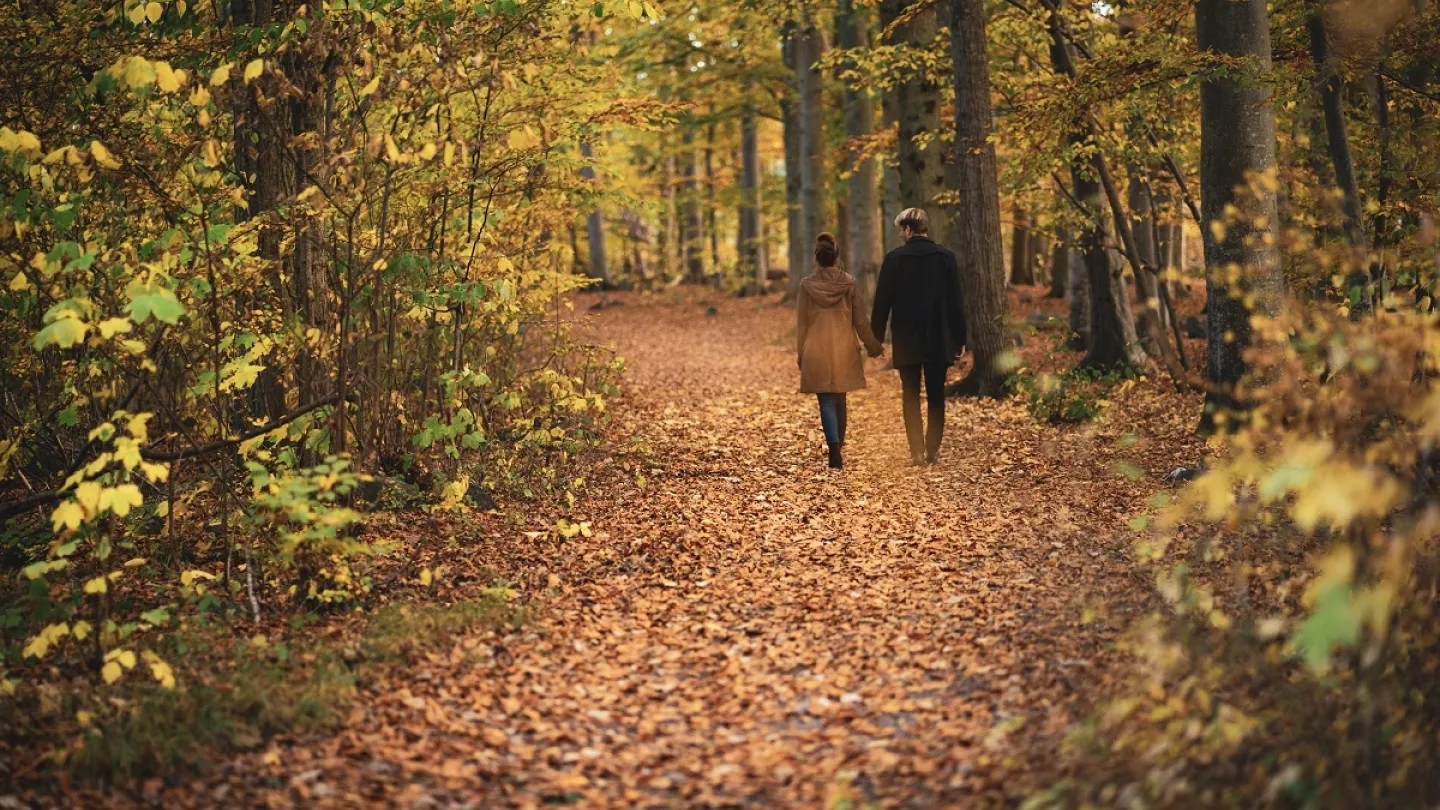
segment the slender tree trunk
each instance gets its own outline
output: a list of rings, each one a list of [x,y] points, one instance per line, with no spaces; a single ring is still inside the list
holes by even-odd
[[[1068,252],[1067,275],[1070,335],[1067,345],[1075,351],[1086,351],[1090,344],[1090,288],[1087,264],[1084,255],[1073,246]]]
[[[1137,337],[1122,265],[1112,259],[1106,224],[1106,205],[1099,178],[1108,175],[1103,156],[1091,142],[1091,128],[1087,112],[1080,111],[1070,127],[1068,138],[1072,151],[1071,168],[1073,195],[1083,209],[1086,219],[1079,237],[1079,247],[1085,263],[1089,298],[1087,353],[1080,363],[1081,367],[1114,370],[1146,367],[1146,357]],[[1050,56],[1055,73],[1073,79],[1076,73],[1058,4],[1053,0],[1047,4],[1049,10]],[[1124,216],[1123,210],[1115,210],[1116,223]]]
[[[1061,229],[1056,236],[1049,259],[1049,290],[1045,297],[1055,299],[1062,299],[1066,297],[1068,287],[1070,256],[1070,235],[1067,229]]]
[[[1011,285],[1031,285],[1035,284],[1028,214],[1017,203],[1014,207],[1014,218],[1012,228],[1011,256],[1009,280]]]
[[[940,109],[942,101],[940,84],[924,73],[910,76],[895,87],[894,92],[898,126],[897,141],[900,207],[921,207],[931,214],[931,236],[937,243],[948,244],[947,219],[939,212],[934,200],[947,186],[941,145],[936,137],[941,132]],[[902,49],[923,49],[928,47],[938,34],[937,10],[928,9],[918,13],[894,33],[894,43]],[[880,9],[883,24],[889,26],[917,0],[881,0]]]
[[[719,283],[721,271],[717,222],[716,183],[713,161],[715,138],[715,125],[713,121],[707,128],[706,144],[704,149],[705,193],[705,228],[708,233],[711,271],[714,277],[715,283]]]
[[[1364,234],[1357,177],[1346,125],[1343,94],[1344,86],[1342,79],[1336,74],[1329,48],[1325,17],[1322,11],[1317,9],[1308,22],[1312,58],[1315,65],[1315,85],[1323,110],[1327,148],[1332,164],[1337,185],[1342,192],[1346,239],[1352,245],[1364,245]]]
[[[951,17],[956,133],[953,187],[960,192],[960,204],[954,207],[951,231],[965,249],[958,251],[968,346],[975,360],[971,373],[954,387],[954,394],[999,397],[1006,393],[1006,382],[1018,361],[1006,344],[1006,313],[996,154],[992,138],[993,120],[988,64],[984,0],[952,0]]]
[[[766,255],[763,249],[762,189],[761,185],[757,119],[753,108],[746,106],[741,125],[742,155],[742,199],[739,252],[742,273],[762,287],[767,281]]]
[[[883,251],[887,253],[901,245],[898,229],[893,226],[893,221],[905,207],[900,188],[900,175],[897,162],[893,160],[886,160],[881,162],[882,184],[881,231],[883,235]],[[898,100],[896,92],[892,91],[882,95],[883,128],[889,130],[898,128]]]
[[[1276,239],[1277,216],[1275,195],[1262,185],[1255,193],[1249,192],[1251,175],[1275,170],[1275,123],[1268,86],[1271,52],[1266,0],[1198,0],[1196,11],[1197,42],[1201,51],[1248,62],[1241,76],[1234,69],[1209,76],[1201,85],[1201,197],[1207,278],[1208,353],[1206,374],[1209,385],[1201,428],[1206,431],[1228,422],[1234,413],[1246,407],[1247,397],[1241,384],[1248,371],[1244,353],[1253,340],[1252,310],[1264,315],[1278,312],[1282,283]],[[1234,205],[1240,216],[1227,218],[1226,208]],[[1232,276],[1234,266],[1241,269],[1238,280]],[[1210,225],[1222,221],[1223,232]]]
[[[1031,284],[1039,284],[1043,283],[1036,271],[1042,266],[1048,266],[1050,250],[1050,237],[1038,230],[1032,228],[1030,233],[1029,260]]]
[[[687,128],[682,138],[680,206],[682,257],[682,264],[688,282],[695,283],[704,283],[703,211],[699,197],[697,157],[693,133]]]
[[[605,220],[603,212],[597,207],[595,211],[591,212],[586,219],[588,248],[587,276],[606,290],[614,286],[608,263],[606,244]],[[582,177],[593,183],[596,178],[596,173],[592,164],[593,148],[590,143],[581,143],[580,154],[587,161],[581,170]]]
[[[1158,359],[1162,354],[1162,348],[1154,345],[1151,335],[1158,331],[1162,336],[1169,325],[1167,312],[1162,303],[1158,275],[1160,264],[1152,223],[1153,202],[1147,178],[1137,167],[1131,166],[1126,197],[1131,229],[1139,262],[1147,268],[1155,268],[1156,273],[1136,272],[1136,297],[1140,307],[1137,316],[1137,332],[1146,338],[1146,352]]]
[[[664,219],[659,241],[659,249],[662,275],[666,277],[667,281],[677,276],[681,271],[677,258],[680,241],[678,230],[678,219],[676,185],[676,164],[674,154],[669,151],[668,144],[661,144],[666,151],[662,164],[662,184],[665,202]]]
[[[823,41],[819,30],[808,18],[798,36],[796,70],[799,90],[801,166],[801,200],[804,247],[807,254],[812,248],[816,237],[825,230],[824,221],[826,217],[824,159],[824,125],[825,117],[822,76],[815,63],[823,56]],[[798,277],[792,274],[791,280],[792,286],[798,284]]]
[[[884,231],[880,209],[877,162],[874,158],[856,161],[847,149],[849,235],[845,243],[846,264],[859,281],[864,302],[871,302],[884,248],[883,235]],[[869,92],[847,85],[845,89],[845,129],[847,140],[852,141],[870,136],[874,130],[875,111]],[[853,0],[842,0],[835,19],[837,45],[844,50],[863,48],[869,45],[868,17],[854,6]]]
[[[808,266],[807,255],[810,249],[805,236],[805,226],[801,206],[803,150],[801,143],[801,118],[798,85],[793,80],[790,90],[781,100],[784,143],[786,176],[788,280],[785,302],[793,302]],[[783,58],[791,76],[796,78],[799,61],[798,25],[786,23],[782,48]]]

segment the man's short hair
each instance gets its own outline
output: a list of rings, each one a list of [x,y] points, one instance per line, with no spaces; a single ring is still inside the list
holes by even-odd
[[[904,210],[898,215],[894,222],[896,228],[903,228],[908,227],[914,234],[928,234],[928,216],[923,209],[911,207]]]

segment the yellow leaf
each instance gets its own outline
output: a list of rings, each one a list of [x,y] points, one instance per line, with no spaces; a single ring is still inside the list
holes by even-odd
[[[119,680],[123,675],[123,671],[119,665],[113,661],[105,664],[102,668],[102,678],[108,684],[112,684]]]
[[[437,149],[434,143],[428,143],[419,151],[419,156],[421,160],[426,161],[430,160],[435,156]]]
[[[85,512],[81,506],[72,500],[67,502],[56,508],[52,515],[52,530],[58,532],[64,529],[77,530],[83,522],[85,517]]]
[[[105,656],[106,662],[115,662],[122,666],[127,670],[133,668],[136,663],[136,656],[133,651],[121,649],[116,649],[108,652]]]
[[[401,154],[395,142],[391,136],[387,134],[384,139],[384,143],[387,157],[391,162],[403,162]]]
[[[247,83],[260,76],[264,69],[264,59],[254,59],[245,68],[243,76],[243,80]]]
[[[229,62],[221,65],[213,72],[209,82],[211,86],[219,86],[223,85],[229,81],[232,66]]]
[[[420,584],[427,587],[432,583],[433,578],[433,574],[430,568],[423,568],[420,574]]]
[[[108,579],[104,576],[98,576],[86,582],[83,589],[86,594],[98,595],[105,594],[108,590]]]
[[[97,515],[100,510],[100,500],[103,489],[99,483],[94,481],[85,481],[76,486],[74,499],[85,511],[85,515]]]
[[[76,722],[82,727],[89,727],[93,721],[93,717],[91,713],[85,710],[81,710],[76,712]]]
[[[120,164],[100,141],[96,140],[91,142],[90,147],[91,154],[97,163],[104,168],[113,169],[120,169]]]
[[[134,25],[140,25],[145,19],[145,8],[143,3],[139,3],[129,9],[126,13],[127,19]]]
[[[172,668],[155,654],[149,651],[145,651],[142,656],[151,669],[152,676],[164,689],[173,689],[176,684]]]
[[[517,151],[522,151],[530,148],[538,144],[538,139],[526,128],[514,129],[508,134],[507,141],[510,148]]]
[[[9,287],[10,291],[20,292],[29,288],[29,282],[22,270],[11,280]]]
[[[124,517],[134,508],[143,504],[143,497],[138,487],[133,484],[123,484],[112,488],[105,489],[102,493],[99,504],[99,511],[112,511],[116,516]]]
[[[154,483],[161,483],[168,479],[169,468],[165,465],[142,461],[140,465],[142,471],[149,480]]]
[[[154,62],[157,86],[162,92],[177,92],[184,83],[185,77],[184,71],[176,71],[165,61]]]
[[[447,142],[445,145],[443,155],[444,165],[449,166],[454,163],[455,153],[455,145],[451,142]]]
[[[75,622],[72,632],[77,641],[84,641],[89,635],[92,629],[92,625],[86,621],[83,620]]]
[[[128,318],[118,317],[101,321],[98,325],[102,338],[107,339],[118,333],[127,333],[131,331],[132,323]]]
[[[216,577],[208,572],[201,570],[189,570],[181,573],[181,581],[183,586],[191,586],[197,579],[214,580]]]
[[[68,624],[63,622],[47,626],[30,641],[22,652],[22,658],[31,657],[40,658],[44,656],[50,647],[71,632]]]
[[[124,77],[129,87],[133,89],[147,88],[156,80],[156,71],[153,65],[147,60],[139,56],[132,56],[126,62]]]
[[[159,3],[152,0],[152,2],[147,3],[145,7],[145,17],[152,23],[158,22],[163,15],[163,8]]]
[[[358,94],[362,98],[375,92],[378,88],[380,77],[378,74],[360,90]]]

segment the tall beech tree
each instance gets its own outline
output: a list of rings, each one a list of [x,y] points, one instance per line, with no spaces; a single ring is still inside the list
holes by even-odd
[[[1199,0],[1196,7],[1197,42],[1201,52],[1225,58],[1231,66],[1207,75],[1200,88],[1201,115],[1200,190],[1206,272],[1208,348],[1206,376],[1208,386],[1201,426],[1206,431],[1223,425],[1247,403],[1242,384],[1247,368],[1244,353],[1253,340],[1252,314],[1273,315],[1278,311],[1282,284],[1278,248],[1274,168],[1276,164],[1275,122],[1268,79],[1272,69],[1271,44],[1266,0]]]
[[[993,120],[986,37],[986,16],[984,0],[952,0],[950,7],[956,134],[953,186],[959,193],[959,203],[953,209],[948,230],[960,262],[968,347],[974,358],[972,371],[952,388],[955,393],[997,398],[1006,392],[1006,381],[1018,363],[1006,350],[1005,268],[1003,263],[996,153],[992,138]]]

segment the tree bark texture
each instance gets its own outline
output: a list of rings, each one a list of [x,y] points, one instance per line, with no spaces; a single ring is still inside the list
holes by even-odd
[[[767,271],[763,246],[763,215],[757,119],[754,109],[747,106],[741,121],[742,161],[742,201],[740,215],[739,260],[743,274],[762,287],[766,282]]]
[[[587,276],[607,289],[614,285],[609,267],[606,246],[605,217],[598,207],[586,217],[588,251]],[[582,177],[592,182],[597,178],[593,165],[589,162],[593,157],[593,146],[588,143],[581,143],[580,148],[581,155],[587,162],[581,171]]]
[[[879,174],[876,158],[854,161],[847,149],[849,235],[844,246],[846,266],[859,282],[863,300],[867,305],[873,298],[874,289],[884,251],[884,231],[879,198]],[[845,91],[845,134],[850,141],[873,134],[875,111],[870,94],[865,90],[846,86]],[[835,21],[838,46],[846,50],[865,47],[869,45],[868,17],[854,7],[853,0],[842,0]]]
[[[803,237],[803,254],[808,260],[817,236],[825,230],[826,208],[825,200],[824,135],[825,109],[822,76],[815,64],[824,56],[823,39],[813,20],[807,19],[800,30],[797,42],[796,79],[799,90],[801,202]],[[811,261],[802,262],[801,273],[791,275],[792,296],[798,289],[799,279],[809,272]]]
[[[1252,312],[1266,315],[1278,312],[1282,283],[1275,233],[1277,216],[1275,195],[1265,186],[1252,193],[1251,176],[1275,170],[1275,123],[1267,81],[1271,68],[1271,49],[1266,0],[1199,0],[1196,9],[1197,42],[1200,50],[1248,62],[1243,76],[1232,73],[1210,75],[1201,85],[1201,208],[1207,283],[1208,353],[1206,375],[1209,388],[1201,428],[1209,430],[1229,420],[1229,415],[1244,407],[1245,395],[1240,385],[1248,370],[1243,354],[1253,341]],[[1227,222],[1226,207],[1234,205],[1241,215]],[[1213,226],[1223,222],[1223,231]]]
[[[955,386],[957,394],[996,397],[1005,395],[1007,381],[1016,361],[1007,345],[1004,269],[995,146],[991,138],[993,123],[988,65],[984,0],[951,0],[952,53],[956,127],[955,160],[953,166],[954,186],[959,192],[959,204],[953,208],[950,228],[960,268],[968,346],[975,362],[969,375]]]
[[[898,129],[897,138],[900,208],[919,207],[930,213],[931,237],[938,243],[949,246],[948,226],[933,200],[947,186],[941,146],[937,139],[941,131],[940,108],[942,102],[940,85],[927,75],[918,73],[897,84],[894,91]],[[938,31],[937,13],[933,8],[917,14],[894,33],[895,44],[902,49],[924,49],[934,40]],[[887,25],[897,19],[916,0],[882,0],[880,7],[882,22]]]

